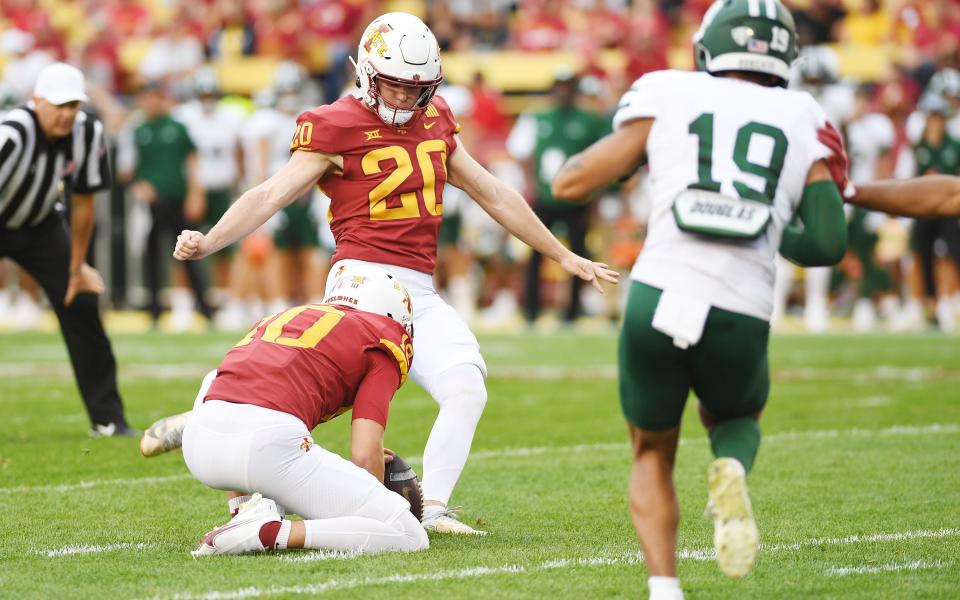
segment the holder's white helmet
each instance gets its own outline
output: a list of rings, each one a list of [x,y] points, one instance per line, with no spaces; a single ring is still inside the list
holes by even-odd
[[[352,265],[340,268],[336,273],[330,273],[335,279],[323,303],[349,307],[389,317],[404,327],[411,336],[413,335],[412,318],[412,306],[409,294],[401,283],[391,274],[384,269],[373,265]]]
[[[428,27],[416,16],[401,12],[392,12],[377,17],[366,29],[361,38],[355,63],[356,75],[362,101],[375,111],[386,124],[393,126],[405,125],[418,114],[427,108],[443,78],[437,41]],[[419,95],[412,108],[393,106],[382,97],[379,86],[381,80],[418,88]]]

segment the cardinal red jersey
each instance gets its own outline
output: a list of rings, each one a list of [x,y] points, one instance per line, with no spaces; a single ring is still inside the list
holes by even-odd
[[[304,112],[299,116],[291,150],[318,151],[340,155],[343,159],[343,172],[327,175],[317,183],[330,199],[330,225],[337,245],[332,261],[354,259],[390,264],[432,274],[436,260],[438,232],[443,213],[442,194],[447,177],[446,160],[456,147],[455,135],[460,128],[445,101],[437,95],[426,110],[406,127],[398,128],[388,126],[356,97],[347,96],[333,103]]]
[[[256,405],[296,416],[310,429],[351,409],[357,401],[353,417],[372,419],[385,427],[390,398],[405,379],[412,359],[412,342],[403,327],[388,317],[343,307],[319,304],[295,307],[263,319],[237,344],[230,350],[217,370],[217,374],[204,399]],[[370,393],[368,382],[375,377],[382,382],[389,382],[388,389],[359,396],[371,399],[362,405],[357,393],[364,385]]]

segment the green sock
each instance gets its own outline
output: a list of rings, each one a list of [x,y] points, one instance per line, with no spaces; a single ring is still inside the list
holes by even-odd
[[[709,435],[714,455],[718,458],[723,457],[732,457],[741,462],[747,472],[751,471],[760,443],[761,434],[759,423],[751,418],[738,418],[720,423],[713,428]]]

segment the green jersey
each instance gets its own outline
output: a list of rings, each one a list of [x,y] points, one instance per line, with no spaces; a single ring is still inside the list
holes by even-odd
[[[148,182],[156,188],[159,198],[164,201],[183,201],[187,195],[186,161],[188,157],[196,148],[184,125],[168,116],[164,116],[146,121],[137,127],[134,133],[134,140],[137,156],[134,178]]]
[[[525,114],[520,117],[508,141],[508,149],[514,157],[521,160],[532,159],[534,169],[537,199],[541,203],[566,205],[570,203],[554,200],[550,187],[553,179],[567,158],[582,151],[611,131],[610,120],[589,111],[572,107],[568,108],[555,108],[536,114]]]
[[[945,135],[940,145],[935,147],[923,140],[913,147],[918,176],[933,173],[952,175],[960,174],[960,141]]]

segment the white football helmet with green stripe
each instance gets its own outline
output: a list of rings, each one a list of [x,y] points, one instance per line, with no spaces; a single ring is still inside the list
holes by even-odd
[[[790,66],[798,55],[797,36],[793,17],[787,8],[778,0],[718,0],[707,10],[699,29],[693,36],[695,61],[697,68],[712,73],[727,71],[742,71],[773,75],[785,85],[789,77]]]

